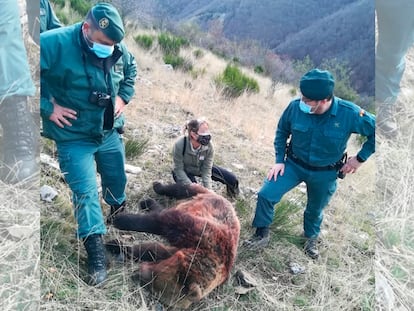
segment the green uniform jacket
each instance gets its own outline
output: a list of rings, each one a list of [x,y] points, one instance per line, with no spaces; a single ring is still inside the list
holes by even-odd
[[[214,149],[211,142],[206,146],[201,146],[201,148],[194,151],[191,145],[190,139],[186,136],[181,136],[175,143],[173,147],[173,161],[174,166],[173,170],[176,175],[177,181],[184,184],[190,184],[191,182],[186,173],[197,176],[201,176],[203,186],[211,190],[211,179],[214,155]],[[185,151],[184,148],[184,142],[185,144]]]
[[[59,20],[56,16],[48,0],[40,0],[40,32],[42,32],[53,29],[58,28],[62,26]],[[36,2],[32,0],[30,1],[26,1],[29,2]]]
[[[371,154],[375,152],[375,117],[352,102],[346,101],[334,96],[330,109],[322,115],[312,114],[307,114],[301,111],[299,107],[299,99],[292,101],[283,113],[279,121],[274,142],[276,157],[276,163],[283,163],[285,155],[287,138],[291,135],[291,144],[293,153],[301,160],[313,166],[326,166],[334,163],[340,160],[346,149],[347,143],[352,133],[360,134],[367,137],[367,138],[358,154],[359,158],[366,160]]]
[[[41,113],[43,124],[43,135],[58,142],[68,141],[89,138],[100,140],[104,134],[104,115],[106,109],[90,102],[89,97],[92,91],[96,91],[112,95],[112,107],[114,107],[116,95],[120,96],[127,104],[134,94],[134,86],[137,73],[137,68],[134,57],[128,52],[126,47],[122,42],[116,45],[112,57],[105,59],[99,59],[90,51],[85,42],[81,30],[82,22],[77,24],[44,32],[40,35],[41,47]],[[52,96],[60,106],[74,109],[77,113],[77,120],[70,120],[73,126],[66,126],[62,129],[48,119],[53,111]],[[113,128],[118,128],[124,125],[124,116],[122,115],[114,121]],[[109,119],[113,119],[113,115],[109,114]],[[105,118],[108,119],[108,112]],[[104,67],[108,73],[106,75]]]

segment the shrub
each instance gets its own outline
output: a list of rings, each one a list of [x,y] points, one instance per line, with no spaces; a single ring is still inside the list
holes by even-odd
[[[240,96],[244,91],[249,92],[259,93],[259,87],[258,82],[254,79],[247,76],[243,74],[237,66],[233,66],[229,64],[225,69],[223,73],[216,78],[215,81],[217,85],[223,87],[223,94],[227,97],[236,97]]]
[[[158,36],[158,42],[164,55],[178,55],[180,50],[181,46],[188,46],[190,42],[186,39],[182,37],[176,37],[168,35],[168,34],[163,33]]]
[[[204,56],[204,52],[202,50],[198,49],[197,49],[193,51],[193,54],[195,58],[202,58],[200,57]]]
[[[70,4],[72,8],[73,9],[78,12],[81,16],[86,16],[86,15],[91,7],[91,4],[88,2],[84,0],[70,0]]]
[[[59,8],[63,8],[65,5],[65,0],[52,0],[51,3],[52,1],[55,5],[61,7]]]
[[[146,150],[148,145],[149,139],[138,140],[136,139],[127,139],[125,142],[125,157],[129,159],[136,158],[142,155]]]
[[[69,20],[66,14],[62,12],[58,11],[55,12],[57,17],[61,23],[61,24],[66,25],[70,24],[69,23]]]
[[[348,83],[343,80],[336,80],[335,83],[334,95],[346,100],[353,102],[354,102],[358,101],[359,97],[357,93]]]
[[[191,71],[193,67],[191,61],[187,60],[184,58],[178,55],[166,54],[163,58],[165,64],[169,64],[175,69],[180,68],[184,71]]]
[[[191,75],[193,79],[196,79],[201,76],[205,75],[206,71],[206,69],[204,68],[200,69],[195,69],[191,70]]]
[[[271,226],[274,231],[280,233],[292,233],[299,224],[300,222],[300,218],[296,216],[301,212],[302,208],[300,204],[294,200],[281,200],[275,207],[276,213],[275,211],[275,216],[273,222]]]
[[[181,48],[182,45],[182,47],[186,47],[190,46],[190,44],[189,40],[183,37],[179,36],[180,37],[175,37],[175,38],[179,43]]]
[[[321,69],[329,70],[335,78],[335,82],[334,95],[347,100],[354,102],[358,101],[359,97],[356,91],[352,88],[351,84],[350,73],[351,72],[346,63],[341,62],[335,59],[324,60],[321,65]]]
[[[259,73],[260,74],[264,73],[264,69],[261,65],[257,65],[256,67],[255,65],[254,71],[255,73]]]
[[[143,48],[147,50],[148,50],[152,47],[153,41],[153,37],[148,35],[137,35],[134,39],[137,44]]]

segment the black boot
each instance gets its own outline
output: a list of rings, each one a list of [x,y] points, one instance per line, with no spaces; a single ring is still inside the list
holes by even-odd
[[[35,180],[38,176],[39,172],[39,167],[36,160],[38,153],[38,139],[39,127],[36,125],[32,115],[29,110],[27,103],[27,97],[23,96],[11,96],[4,99],[0,106],[0,121],[3,133],[1,151],[2,149],[2,161],[3,166],[0,173],[0,179],[8,183],[14,183],[31,180]]]
[[[114,217],[119,214],[125,212],[126,206],[126,200],[119,205],[111,205],[110,208],[110,213],[107,217],[106,222],[107,220],[107,224],[112,224]]]
[[[255,234],[249,239],[244,241],[242,245],[246,248],[252,250],[257,250],[262,249],[268,246],[270,241],[270,232],[269,227],[258,227],[256,230]]]
[[[233,198],[237,197],[240,193],[239,184],[237,180],[236,183],[233,185],[227,184],[226,187],[226,191],[228,196],[232,198]]]
[[[94,286],[99,285],[106,280],[107,276],[106,265],[106,261],[105,248],[103,243],[102,236],[98,234],[93,234],[84,239],[84,245],[88,255],[88,271],[90,279],[89,278],[88,284]]]
[[[306,255],[313,259],[317,259],[319,256],[319,252],[317,246],[317,238],[308,238],[305,243],[304,247],[304,251]]]

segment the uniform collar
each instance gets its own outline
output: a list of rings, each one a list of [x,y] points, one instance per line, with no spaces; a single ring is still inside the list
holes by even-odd
[[[329,108],[330,112],[330,115],[336,116],[337,115],[338,107],[338,98],[334,96],[332,99],[332,103],[330,109]]]

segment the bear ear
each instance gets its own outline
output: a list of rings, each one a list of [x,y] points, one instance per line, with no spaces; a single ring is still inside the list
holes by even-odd
[[[202,296],[202,294],[201,289],[199,285],[195,283],[191,283],[189,286],[189,290],[187,296],[189,300],[193,302],[197,302],[201,300]]]

